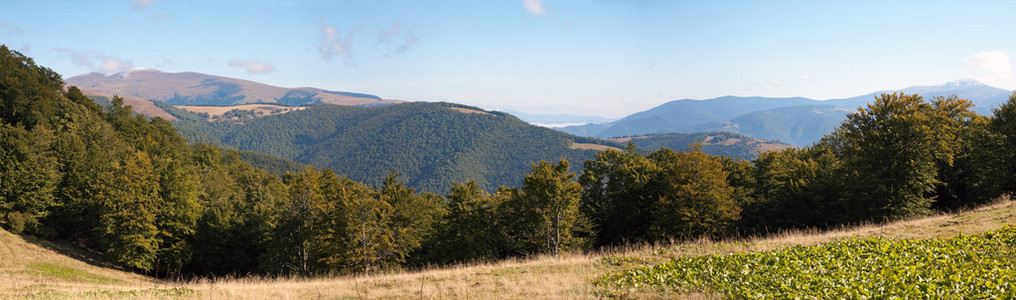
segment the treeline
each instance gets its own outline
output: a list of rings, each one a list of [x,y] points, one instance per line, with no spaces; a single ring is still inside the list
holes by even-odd
[[[535,163],[517,175],[518,188],[502,186],[490,194],[475,180],[461,180],[442,195],[410,189],[392,170],[374,185],[356,182],[328,169],[306,168],[280,176],[245,163],[239,152],[223,151],[209,144],[189,144],[167,121],[138,116],[117,97],[104,109],[73,87],[65,89],[59,75],[0,45],[0,192],[0,225],[13,232],[69,241],[98,253],[128,269],[162,277],[180,277],[233,274],[294,275],[369,273],[410,267],[591,250],[619,244],[766,233],[788,228],[818,227],[910,217],[984,203],[1016,189],[1016,94],[988,118],[972,113],[970,102],[954,97],[925,100],[915,95],[887,94],[850,116],[837,131],[812,147],[765,153],[753,161],[709,155],[694,148],[681,152],[665,149],[643,155],[632,145],[623,151],[603,151],[584,163],[580,175],[567,160]],[[293,165],[281,163],[278,169],[291,169]]]
[[[879,222],[954,210],[988,202],[1014,190],[1016,163],[1016,94],[994,111],[994,116],[986,117],[973,113],[971,102],[955,97],[938,97],[927,101],[920,96],[897,93],[878,96],[875,102],[849,115],[842,126],[813,146],[765,153],[753,161],[702,155],[698,152],[675,153],[666,149],[642,156],[632,146],[624,152],[603,152],[587,163],[580,181],[584,187],[582,209],[593,225],[597,245],[610,245],[631,242],[650,242],[676,238],[693,238],[705,235],[715,237],[742,234],[765,234],[789,228],[819,228],[864,222]]]

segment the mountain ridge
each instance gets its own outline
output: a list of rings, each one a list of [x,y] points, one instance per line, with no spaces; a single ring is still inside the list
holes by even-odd
[[[797,146],[807,146],[833,130],[844,119],[847,113],[874,101],[876,96],[883,93],[899,92],[919,94],[927,98],[954,95],[971,100],[975,105],[974,111],[984,115],[990,114],[992,108],[1008,98],[1013,92],[968,79],[951,81],[940,85],[916,86],[895,90],[880,91],[848,98],[821,100],[799,97],[762,97],[724,96],[707,99],[683,99],[670,101],[644,111],[634,113],[614,122],[563,127],[558,129],[575,135],[604,138],[637,135],[673,133],[685,133],[720,130],[738,132],[760,139],[776,139]],[[829,110],[800,110],[808,116],[789,116],[787,107],[806,106],[833,106],[846,109],[839,113]],[[747,128],[749,124],[768,124],[768,128]],[[802,122],[781,124],[791,118]],[[784,120],[773,119],[774,115],[784,115]],[[820,130],[812,130],[811,126],[819,126]],[[814,132],[805,133],[801,130],[810,130]]]
[[[133,70],[106,75],[94,72],[72,77],[65,80],[66,84],[97,92],[164,102],[176,105],[209,105],[222,106],[257,103],[275,103],[294,106],[316,103],[324,103],[340,105],[374,106],[401,103],[402,101],[384,99],[374,95],[350,92],[333,91],[309,87],[288,88],[275,86],[248,80],[191,72],[170,73],[148,68],[138,68]]]

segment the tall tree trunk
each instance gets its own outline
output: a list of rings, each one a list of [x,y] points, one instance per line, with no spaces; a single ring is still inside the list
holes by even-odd
[[[560,212],[555,213],[554,229],[555,233],[553,246],[554,246],[553,252],[556,258],[556,255],[557,257],[559,253],[560,235]]]

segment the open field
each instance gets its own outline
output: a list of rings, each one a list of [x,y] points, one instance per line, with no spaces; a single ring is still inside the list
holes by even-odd
[[[880,237],[918,239],[974,234],[998,229],[1008,224],[1016,224],[1016,206],[1013,201],[1005,200],[999,203],[960,213],[941,215],[880,225],[868,225],[822,232],[814,231],[795,231],[779,233],[771,237],[716,242],[704,240],[664,245],[648,245],[599,253],[563,255],[557,258],[546,256],[527,259],[475,264],[419,271],[369,276],[304,279],[296,278],[274,279],[247,278],[174,282],[161,281],[108,268],[92,255],[70,247],[16,236],[5,231],[0,233],[0,297],[67,298],[165,298],[228,299],[245,298],[262,299],[351,298],[371,299],[376,298],[453,299],[458,298],[509,299],[552,298],[592,298],[617,291],[604,291],[592,284],[592,280],[608,273],[642,265],[662,262],[674,257],[687,257],[711,254],[770,250],[795,245],[812,245],[854,237]],[[647,297],[676,296],[634,293],[629,296]],[[706,295],[681,295],[695,297],[710,297]]]
[[[604,151],[611,150],[624,151],[618,148],[604,145],[585,143],[572,143],[570,146],[571,149],[587,150],[591,150]]]
[[[257,114],[269,115],[285,113],[298,110],[306,109],[306,107],[292,107],[268,104],[242,104],[244,105],[222,106],[187,106],[179,105],[175,107],[196,113],[205,113],[212,117],[222,116],[227,112],[231,110],[242,110],[251,111]]]

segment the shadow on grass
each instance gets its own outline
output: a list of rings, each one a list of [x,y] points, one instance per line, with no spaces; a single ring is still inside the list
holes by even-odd
[[[130,273],[132,272],[105,260],[99,253],[91,252],[81,247],[66,242],[52,241],[46,240],[32,236],[24,235],[19,235],[22,239],[28,243],[57,253],[88,264],[96,267],[120,271]]]

